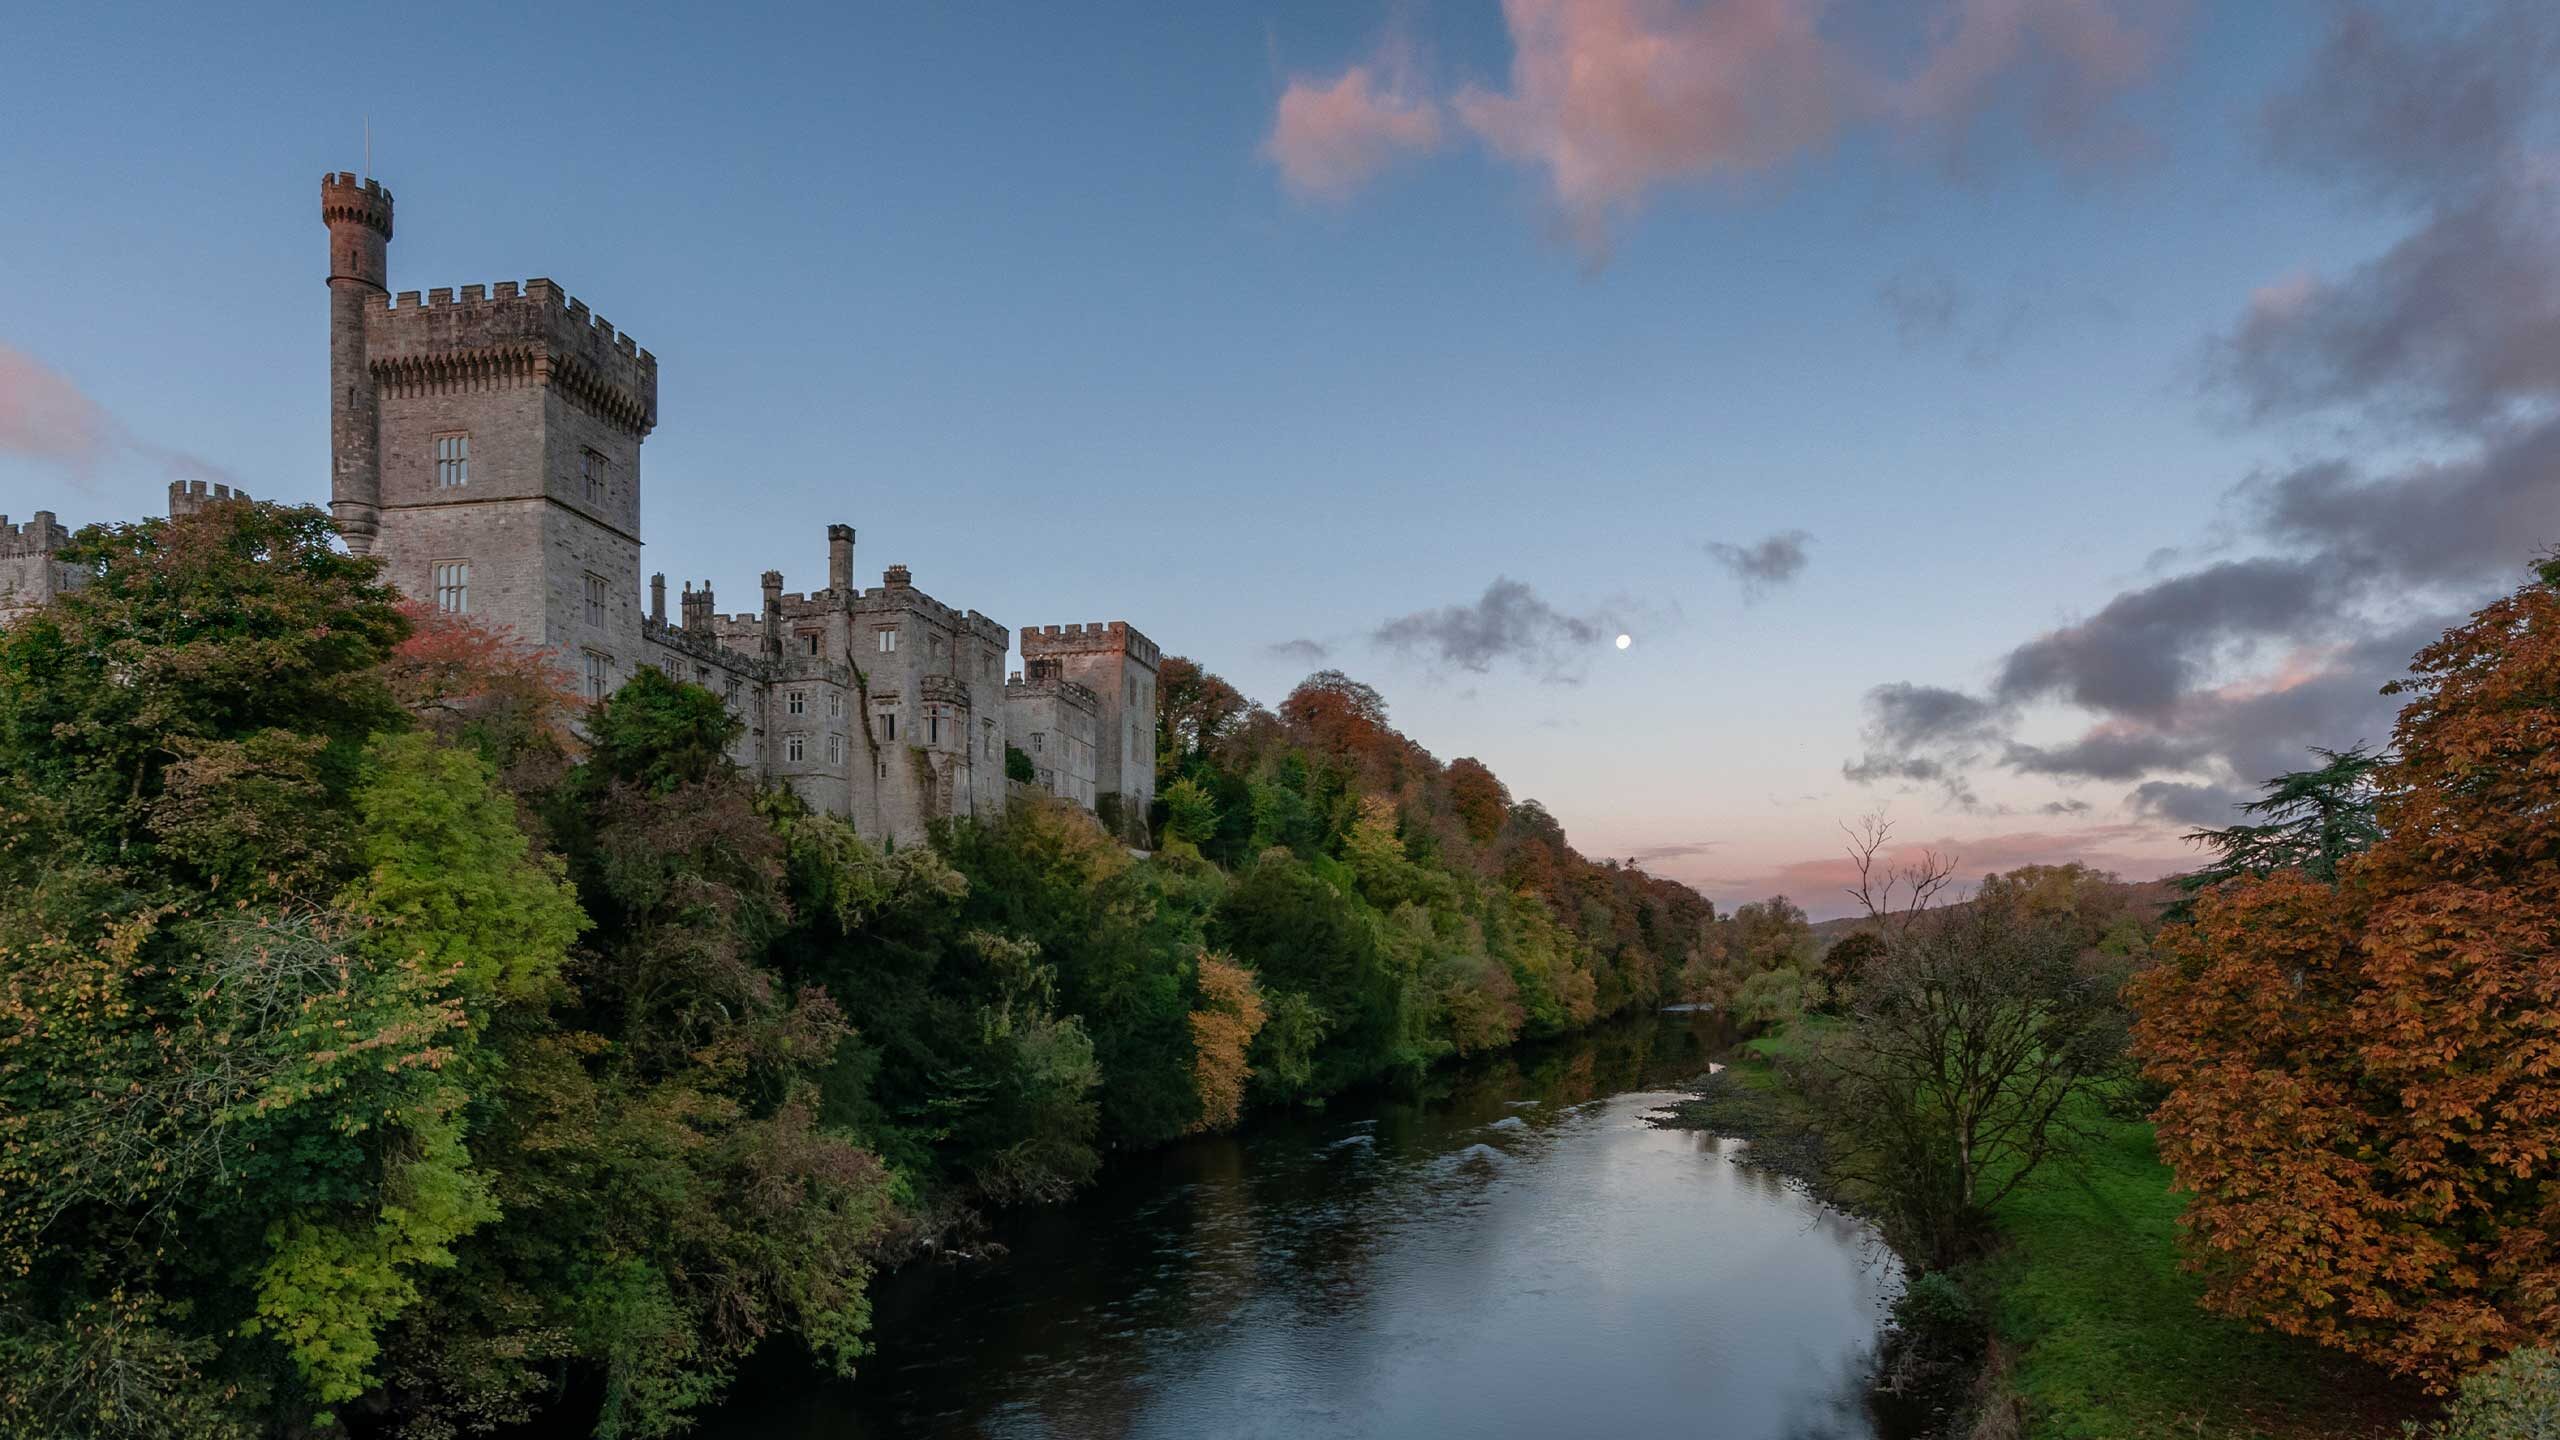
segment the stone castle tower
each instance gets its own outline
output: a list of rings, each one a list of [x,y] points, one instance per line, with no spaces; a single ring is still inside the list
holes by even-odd
[[[719,614],[709,582],[684,585],[679,619],[669,621],[664,574],[650,576],[648,613],[640,610],[640,447],[657,422],[657,359],[546,279],[391,293],[388,268],[394,197],[375,180],[340,171],[322,177],[322,217],[329,233],[330,511],[349,550],[379,559],[386,578],[413,600],[497,629],[550,654],[589,700],[601,700],[643,666],[719,694],[740,727],[731,758],[875,840],[918,844],[937,820],[1000,815],[1010,794],[1006,750],[1024,750],[1041,788],[1112,816],[1130,839],[1142,840],[1153,795],[1158,647],[1123,621],[1047,627],[1021,635],[1028,679],[1005,680],[1011,631],[980,613],[944,605],[917,588],[906,566],[890,565],[875,588],[854,583],[854,529],[828,526],[826,588],[786,593],[781,570],[764,571],[758,610]],[[72,535],[46,510],[19,526],[0,516],[0,625],[78,585],[84,574],[57,557]],[[172,518],[248,496],[197,480],[170,485]]]
[[[397,587],[423,599],[460,598],[468,612],[526,642],[554,649],[593,696],[626,678],[640,650],[640,448],[657,420],[657,360],[547,279],[467,286],[390,294],[386,256],[393,229],[393,196],[376,181],[338,172],[323,178],[321,211],[329,233],[332,513],[351,550],[379,555]]]

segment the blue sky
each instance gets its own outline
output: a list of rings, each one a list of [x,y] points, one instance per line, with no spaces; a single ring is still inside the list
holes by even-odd
[[[1123,617],[1272,703],[1310,666],[1270,647],[1305,639],[1386,692],[1398,723],[1441,756],[1479,755],[1596,854],[1639,854],[1727,899],[1790,884],[1821,914],[1837,820],[1885,803],[1910,838],[1951,840],[1986,866],[2083,852],[2133,870],[2173,860],[2182,817],[2112,778],[2022,772],[1981,757],[1969,786],[1845,778],[1877,738],[1871,687],[1900,680],[1976,694],[2014,648],[2209,557],[2262,549],[2232,491],[2334,448],[2334,414],[2240,424],[2209,381],[2215,349],[2270,286],[2352,273],[2409,227],[2409,214],[2270,154],[2268,103],[2305,85],[2342,15],[2328,4],[1950,3],[1932,31],[1885,5],[1606,0],[1619,21],[1674,37],[1723,10],[1810,15],[1826,46],[1897,81],[1915,78],[1984,11],[2045,18],[1949,106],[1846,114],[1816,134],[1748,134],[1750,159],[1720,168],[1657,158],[1596,221],[1552,171],[1474,126],[1467,97],[1523,95],[1538,16],[1522,4],[814,8],[735,15],[606,7],[266,10],[44,8],[17,18],[1,71],[1,346],[17,353],[19,434],[0,422],[0,512],[55,508],[72,524],[149,511],[180,455],[278,499],[325,499],[323,170],[372,166],[398,197],[394,290],[551,276],[660,357],[662,423],[644,451],[646,564],[744,598],[769,564],[797,590],[822,580],[824,524],[855,523],[864,575],[904,562],[932,594],[1015,625]],[[1335,87],[1355,66],[1436,131],[1334,191],[1295,185],[1276,125],[1284,94]],[[1526,583],[1551,614],[1635,637],[1625,653],[1549,628],[1481,653],[1379,643],[1392,618],[1475,603],[1499,576]],[[2345,627],[2216,645],[2198,691],[2350,645]],[[1705,547],[1806,531],[1804,568],[1753,599]],[[2060,23],[2087,11],[2147,41],[2138,63],[2102,83],[2074,67]],[[102,441],[68,449],[24,434],[36,393],[93,401]],[[2124,719],[2031,696],[2008,709],[2011,741]],[[2168,775],[2228,786],[2244,753],[2227,748]],[[2052,95],[2089,102],[2059,135]]]

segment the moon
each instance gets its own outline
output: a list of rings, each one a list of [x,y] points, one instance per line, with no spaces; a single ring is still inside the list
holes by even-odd
[[[1622,651],[1627,650],[1632,645],[1632,636],[1621,632],[1616,638],[1615,642],[1616,648]]]

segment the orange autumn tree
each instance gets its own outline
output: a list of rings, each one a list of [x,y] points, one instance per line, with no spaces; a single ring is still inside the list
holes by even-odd
[[[2194,923],[2163,934],[2164,963],[2136,982],[2137,1048],[2150,1075],[2173,1088],[2157,1115],[2159,1149],[2193,1199],[2186,1219],[2192,1264],[2208,1278],[2206,1305],[2344,1350],[2440,1389],[2500,1353],[2560,1339],[2560,558],[2536,582],[2486,608],[2416,657],[2391,761],[2376,775],[2383,838],[2325,885],[2297,870],[2224,884],[2201,898]]]
[[[1188,1017],[1194,1043],[1194,1079],[1202,1113],[1190,1128],[1193,1132],[1225,1129],[1238,1121],[1251,1070],[1247,1057],[1267,1015],[1252,971],[1220,953],[1203,952],[1198,965],[1199,1005]]]

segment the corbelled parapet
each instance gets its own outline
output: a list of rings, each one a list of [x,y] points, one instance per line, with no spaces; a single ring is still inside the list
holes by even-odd
[[[656,357],[546,278],[461,287],[459,298],[450,287],[404,292],[368,312],[366,349],[375,381],[388,394],[406,396],[495,389],[526,384],[549,385],[598,416],[645,438],[658,422]]]
[[[375,231],[384,242],[393,235],[393,195],[377,181],[369,178],[360,180],[354,172],[324,173],[322,187],[324,222],[334,227],[342,222]]]

